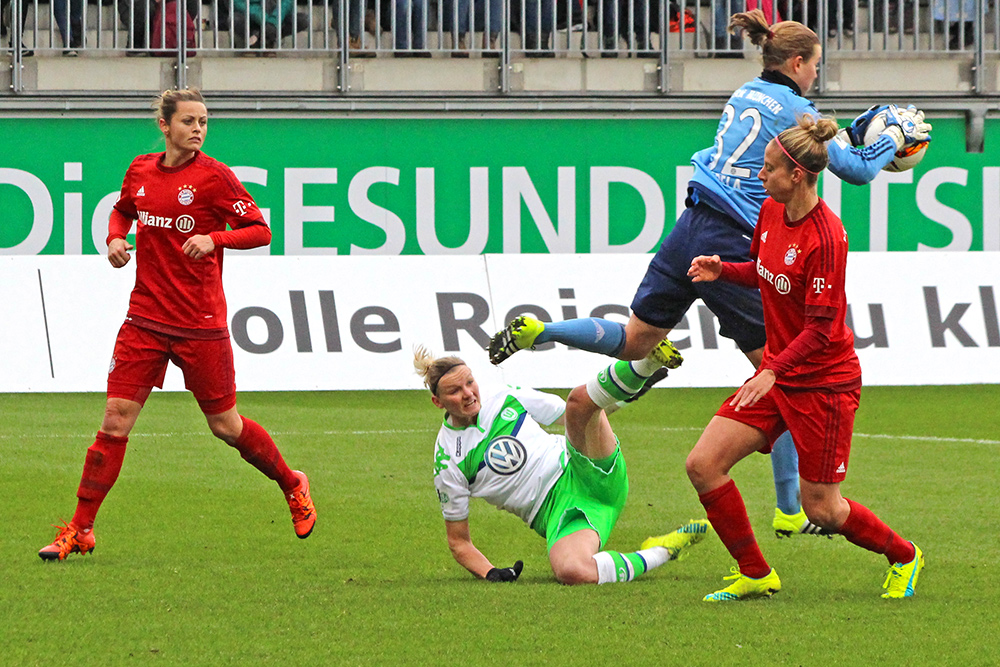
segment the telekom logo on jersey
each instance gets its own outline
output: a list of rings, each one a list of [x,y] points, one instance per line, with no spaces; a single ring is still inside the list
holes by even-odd
[[[758,275],[763,278],[774,286],[776,291],[781,294],[788,294],[791,289],[791,283],[787,276],[780,274],[776,275],[765,267],[763,265],[759,257],[756,266]]]

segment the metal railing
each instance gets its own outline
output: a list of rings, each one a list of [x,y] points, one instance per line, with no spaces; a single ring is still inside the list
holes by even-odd
[[[210,0],[3,0],[5,35],[0,54],[11,59],[13,91],[20,91],[21,63],[34,56],[157,56],[177,59],[179,85],[183,85],[186,58],[194,56],[315,56],[339,59],[343,65],[352,59],[376,57],[497,58],[504,73],[511,61],[522,58],[570,57],[651,58],[663,65],[673,56],[738,57],[751,46],[740,37],[726,33],[728,16],[749,6],[760,6],[772,21],[794,18],[812,27],[824,41],[826,57],[959,54],[971,57],[980,72],[984,54],[1000,52],[1000,17],[992,0]]]

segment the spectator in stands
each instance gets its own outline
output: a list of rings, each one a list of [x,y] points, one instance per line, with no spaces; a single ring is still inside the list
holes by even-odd
[[[394,40],[395,56],[400,57],[430,57],[430,53],[426,51],[427,17],[427,0],[395,0],[394,15]]]
[[[959,50],[964,47],[973,45],[975,38],[974,23],[976,15],[975,0],[934,0],[933,7],[933,17],[936,23],[936,28],[948,38],[948,50]]]
[[[848,37],[853,36],[856,21],[855,10],[855,0],[828,0],[828,35],[831,39],[837,37],[838,33]],[[811,25],[807,21],[806,25]]]
[[[283,38],[308,29],[309,15],[295,12],[295,0],[233,0],[234,15],[233,20],[233,43],[236,48],[275,49]]]
[[[147,49],[151,47],[162,47],[162,44],[151,44],[157,13],[165,11],[158,0],[117,0],[117,9],[120,21],[130,31],[131,49],[126,55],[148,55]],[[198,16],[201,0],[185,0],[185,5],[188,15],[193,19]],[[228,0],[220,4],[219,17],[220,24],[228,26]]]
[[[651,51],[650,7],[648,0],[603,0],[602,57],[617,55],[619,36],[625,43],[626,49],[647,52]]]
[[[502,0],[452,0],[443,0],[443,29],[452,35],[453,44],[457,45],[457,51],[453,52],[453,56],[467,56],[466,50],[469,46],[468,36],[470,29],[483,33],[482,49],[495,51],[501,27],[503,6]]]
[[[528,55],[543,57],[554,55],[549,44],[552,33],[555,29],[555,0],[522,0],[523,22],[523,48],[527,51],[534,51]],[[615,0],[605,0],[605,2],[612,2]]]
[[[77,49],[84,47],[84,23],[83,18],[85,0],[52,0],[52,10],[64,48],[63,55],[70,56],[78,56]],[[23,4],[28,5],[27,0],[22,0]]]
[[[717,57],[741,57],[743,48],[742,36],[738,34],[731,34],[728,29],[729,20],[730,16],[741,11],[743,6],[743,0],[716,0],[714,7],[714,45]]]
[[[14,15],[11,12],[11,27],[8,29],[8,23],[2,19],[7,16],[7,8],[11,4],[11,0],[0,0],[0,39],[6,38],[10,32],[10,45],[11,49],[15,49],[15,38],[13,28]],[[25,49],[23,45],[23,34],[24,24],[31,4],[27,2],[22,2],[21,9],[21,19],[20,26],[22,35],[21,48],[21,52],[22,56],[34,56],[34,51],[29,49]]]

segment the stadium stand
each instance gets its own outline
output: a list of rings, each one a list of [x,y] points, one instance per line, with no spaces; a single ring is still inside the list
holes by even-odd
[[[803,20],[824,37],[826,56],[821,64],[818,95],[912,92],[968,98],[1000,92],[1000,14],[990,0],[752,0],[748,3],[727,0],[403,0],[220,0],[199,4],[197,0],[89,0],[85,7],[82,35],[65,34],[58,19],[77,6],[76,0],[7,0],[3,13],[5,32],[0,55],[0,95],[148,93],[174,86],[197,86],[234,95],[328,96],[405,94],[432,95],[618,95],[658,97],[728,92],[746,78],[746,58],[754,58],[753,47],[720,33],[718,18],[749,3],[777,17]],[[422,38],[396,39],[426,3],[426,20],[414,28]],[[22,34],[22,49],[17,48],[16,34]],[[490,25],[499,13],[500,26]]]

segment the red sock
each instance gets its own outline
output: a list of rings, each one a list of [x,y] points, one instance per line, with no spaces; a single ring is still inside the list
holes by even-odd
[[[707,516],[719,537],[739,565],[742,574],[752,578],[761,578],[768,575],[771,569],[762,554],[756,541],[746,510],[744,502],[733,480],[729,480],[725,485],[699,496],[701,502],[705,508]]]
[[[273,440],[264,428],[252,420],[241,416],[243,423],[243,430],[234,446],[245,460],[269,478],[277,482],[285,494],[292,491],[300,482],[284,461]]]
[[[78,503],[72,522],[78,528],[86,531],[92,529],[97,513],[103,501],[116,481],[121,469],[127,444],[129,438],[112,436],[99,431],[93,445],[88,448],[81,480],[77,493]]]
[[[915,550],[912,543],[903,539],[866,507],[847,498],[850,508],[850,514],[838,532],[852,543],[873,552],[885,555],[890,564],[899,563],[908,563],[915,558]]]

